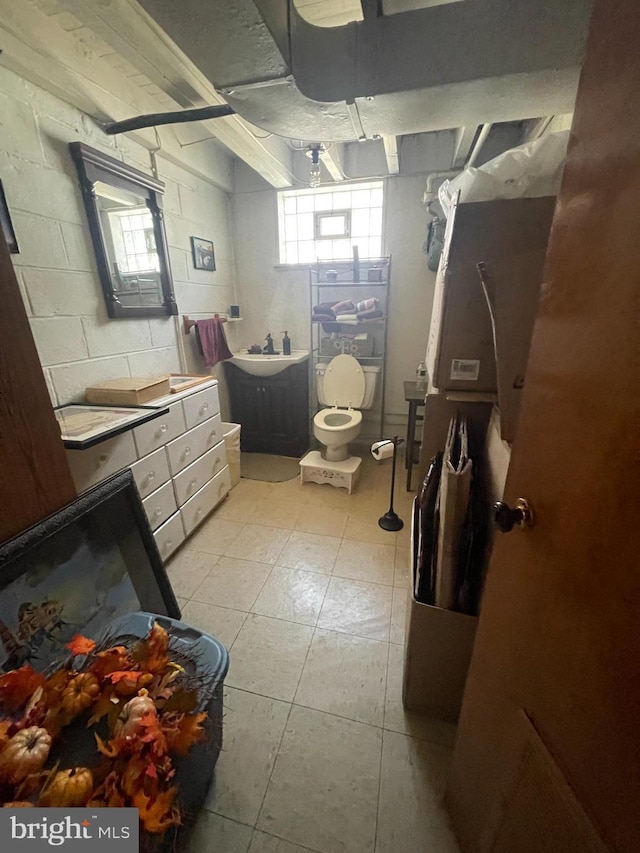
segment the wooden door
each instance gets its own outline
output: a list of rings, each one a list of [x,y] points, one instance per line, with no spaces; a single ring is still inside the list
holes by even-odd
[[[76,494],[57,424],[8,249],[0,231],[0,542],[5,541],[73,500]]]
[[[561,192],[552,229],[539,312],[534,331],[519,422],[504,497],[512,505],[520,495],[530,500],[536,516],[533,528],[496,535],[446,798],[463,850],[499,853],[582,853],[604,849],[624,853],[640,851],[640,511],[638,496],[639,368],[638,301],[640,287],[640,12],[636,0],[596,0],[591,24]]]

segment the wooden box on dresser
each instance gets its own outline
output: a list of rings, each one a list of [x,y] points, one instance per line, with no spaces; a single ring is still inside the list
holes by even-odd
[[[130,466],[161,556],[166,561],[179,545],[188,537],[229,492],[231,485],[222,429],[217,381],[213,380],[180,393],[173,394],[151,401],[146,405],[170,408],[169,413],[85,450],[66,450],[76,489],[81,492],[120,470]]]

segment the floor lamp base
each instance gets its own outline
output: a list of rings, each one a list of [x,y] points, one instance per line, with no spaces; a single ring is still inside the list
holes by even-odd
[[[389,510],[379,519],[378,523],[381,528],[388,531],[399,531],[404,527],[404,523],[393,510]]]

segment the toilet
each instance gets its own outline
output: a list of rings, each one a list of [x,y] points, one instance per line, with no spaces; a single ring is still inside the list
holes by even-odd
[[[371,408],[374,400],[379,370],[379,366],[363,366],[352,355],[342,354],[335,357],[328,363],[317,364],[315,369],[318,401],[324,407],[313,417],[313,434],[324,447],[323,452],[311,451],[301,462],[301,482],[327,482],[338,487],[347,487],[350,493],[356,481],[361,458],[349,455],[349,445],[360,433],[362,422],[362,411]]]

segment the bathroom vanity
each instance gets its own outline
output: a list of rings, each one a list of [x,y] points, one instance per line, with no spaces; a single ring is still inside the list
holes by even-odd
[[[309,391],[307,354],[303,360],[296,361],[273,375],[257,375],[246,370],[258,370],[263,373],[269,373],[269,356],[254,356],[255,364],[245,364],[243,368],[233,361],[224,362],[232,413],[232,420],[242,425],[241,440],[241,450],[247,452],[257,452],[294,457],[298,457],[305,453],[309,446]],[[244,363],[239,356],[237,362]],[[259,369],[264,364],[264,370]]]

